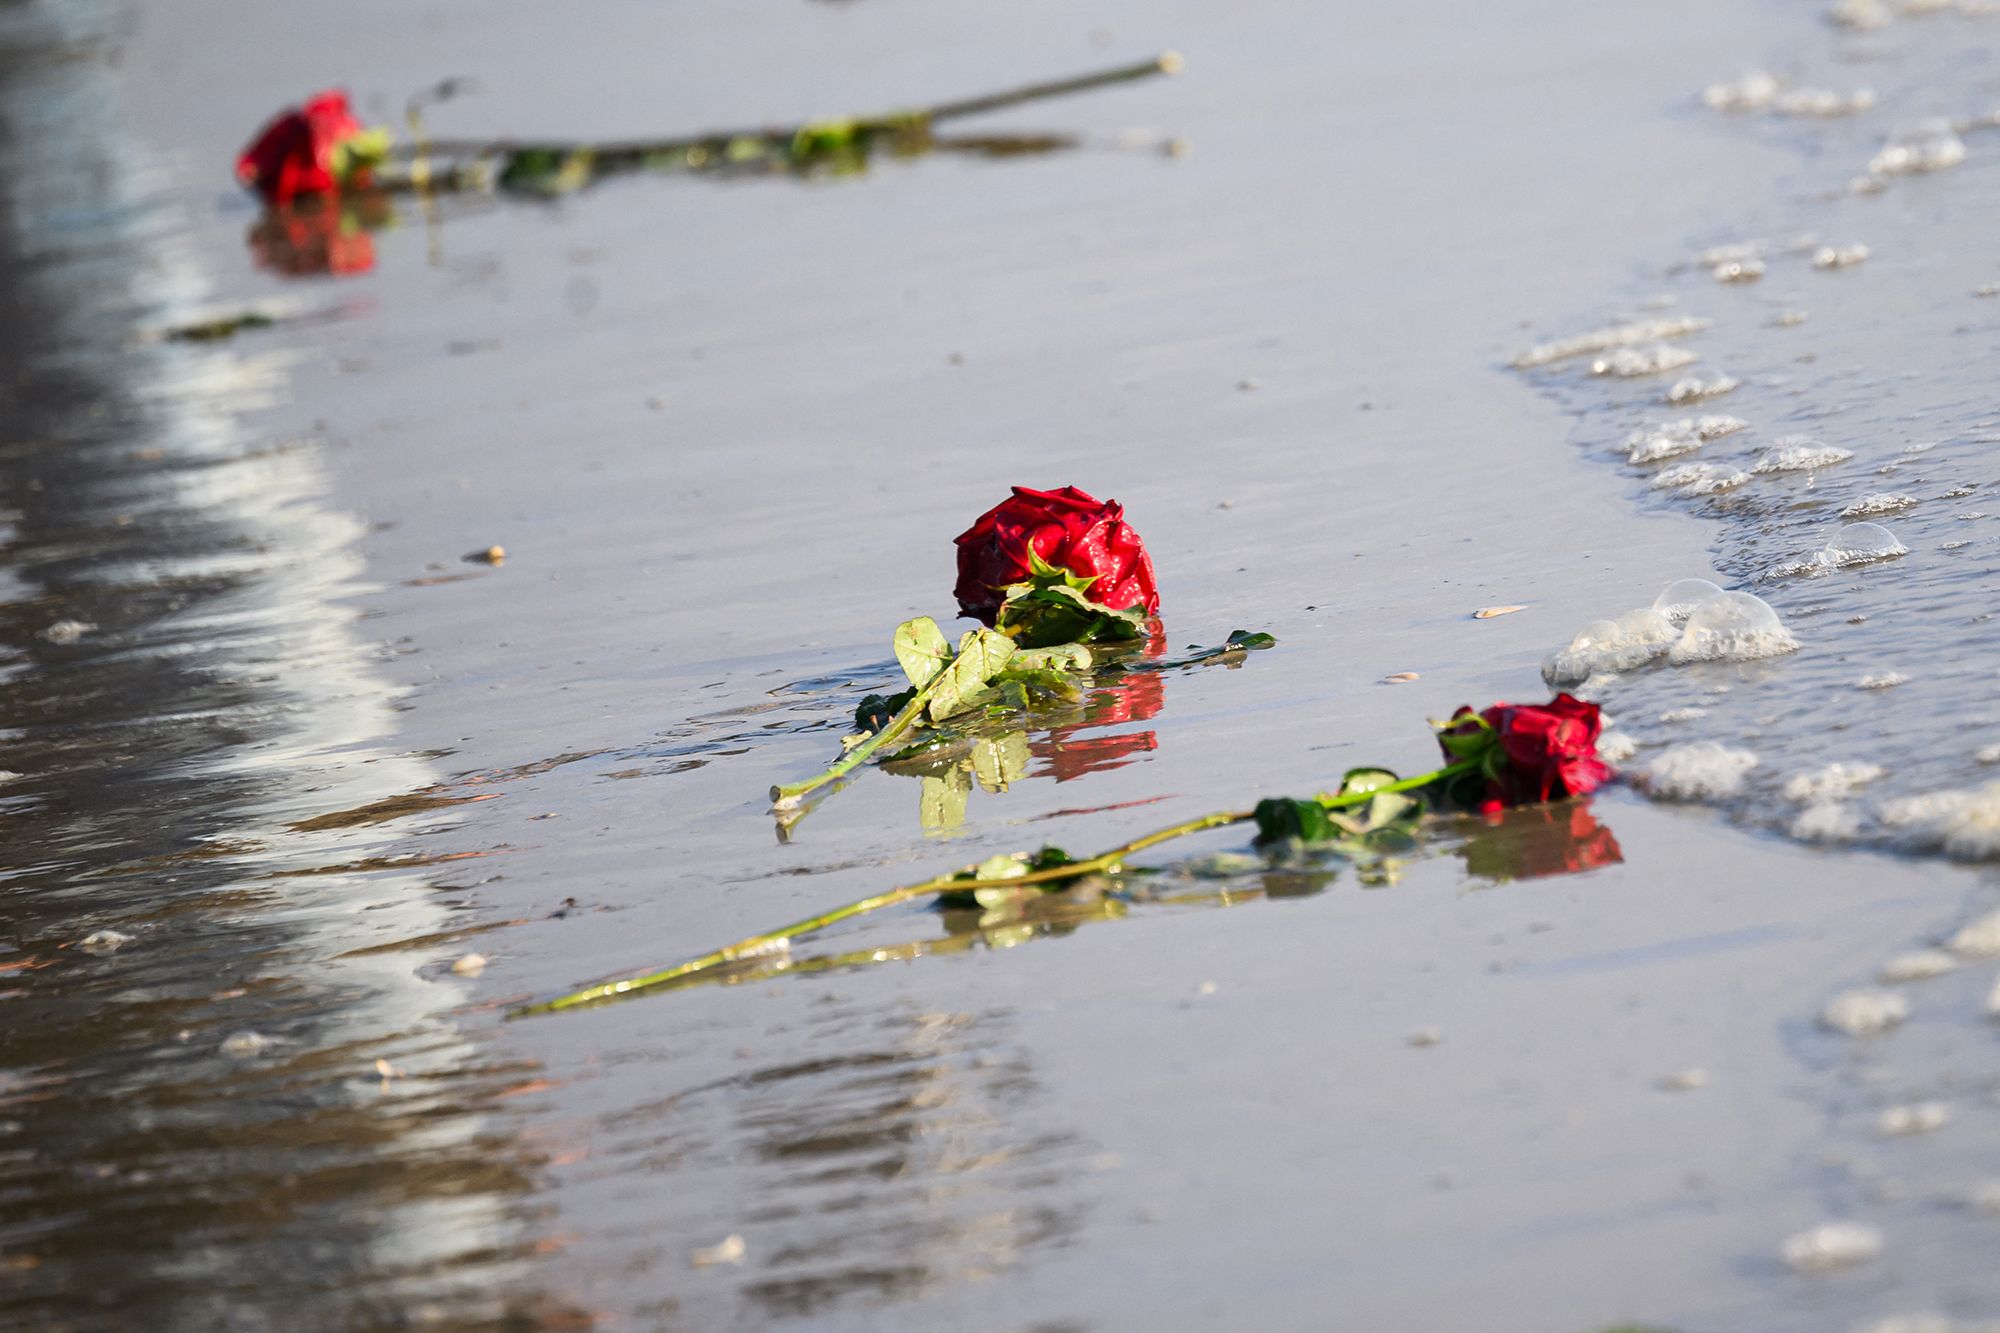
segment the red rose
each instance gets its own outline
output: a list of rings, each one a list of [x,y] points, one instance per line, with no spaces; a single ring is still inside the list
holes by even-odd
[[[340,145],[366,132],[353,115],[344,92],[329,89],[308,99],[302,107],[285,111],[267,125],[256,140],[240,154],[236,169],[239,182],[262,195],[267,203],[283,204],[300,195],[332,192],[339,187],[335,156]]]
[[[1159,601],[1152,564],[1138,535],[1124,522],[1122,507],[1114,501],[1101,502],[1072,486],[1049,492],[1014,486],[1012,496],[980,517],[968,530],[955,539],[958,549],[958,578],[955,591],[962,613],[993,626],[1007,586],[1029,580],[1032,571],[1031,553],[1047,564],[1093,580],[1084,595],[1091,601],[1113,610],[1142,609],[1149,617],[1158,613]]]
[[[1462,706],[1440,738],[1448,761],[1479,755],[1486,786],[1482,809],[1538,803],[1588,794],[1610,780],[1614,771],[1595,754],[1601,727],[1599,706],[1563,693],[1546,705],[1496,704],[1480,713]]]

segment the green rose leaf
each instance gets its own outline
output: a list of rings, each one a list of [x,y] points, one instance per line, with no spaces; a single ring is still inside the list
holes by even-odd
[[[1265,842],[1296,838],[1309,843],[1326,841],[1341,836],[1342,831],[1330,817],[1328,812],[1317,800],[1297,800],[1289,798],[1267,798],[1259,802],[1254,810],[1254,818],[1259,830],[1257,841]]]
[[[947,640],[934,620],[929,617],[918,617],[901,623],[895,631],[893,645],[896,656],[906,676],[914,687],[921,688],[942,670],[952,654]]]
[[[1359,832],[1365,835],[1394,829],[1401,831],[1410,829],[1422,819],[1423,802],[1405,793],[1379,793],[1359,810],[1360,822]]]
[[[931,685],[932,692],[928,709],[931,720],[937,722],[982,702],[977,697],[1008,662],[1015,652],[1014,642],[999,632],[982,628],[967,632],[960,641],[958,653],[949,662]]]
[[[1031,758],[1026,733],[1013,732],[998,739],[975,740],[971,755],[971,772],[983,790],[994,793],[1005,792],[1010,784],[1026,774]]]
[[[1374,767],[1360,767],[1351,770],[1344,776],[1339,792],[1340,796],[1351,797],[1375,791],[1394,784],[1400,780],[1396,774],[1388,770]]]
[[[1071,642],[1044,647],[1020,649],[1010,661],[1011,671],[1081,671],[1089,669],[1094,661],[1090,650],[1081,643]]]
[[[963,767],[954,767],[941,776],[925,776],[922,781],[922,792],[920,798],[920,823],[927,832],[948,831],[962,827],[972,784],[969,775]]]
[[[1057,670],[1023,668],[1017,665],[1022,655],[1018,655],[996,678],[996,683],[1003,687],[1007,701],[1019,707],[1029,707],[1041,700],[1051,699],[1061,702],[1076,702],[1083,697],[1083,684],[1076,676]]]
[[[858,730],[865,733],[877,732],[908,704],[915,693],[915,689],[908,689],[892,695],[871,694],[863,698],[858,705],[855,714],[855,723]]]

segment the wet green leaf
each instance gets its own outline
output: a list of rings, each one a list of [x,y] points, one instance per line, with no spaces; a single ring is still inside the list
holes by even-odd
[[[1021,668],[1010,662],[1008,666],[996,679],[996,684],[1016,688],[1008,693],[1008,701],[1019,707],[1029,707],[1045,701],[1074,702],[1082,699],[1084,692],[1083,682],[1077,677],[1065,672],[1049,669]]]
[[[952,656],[948,641],[931,617],[917,617],[902,623],[895,631],[893,645],[896,657],[912,686],[922,688],[942,669]]]
[[[971,772],[983,790],[994,793],[1004,792],[1012,782],[1020,779],[1028,770],[1031,758],[1026,733],[1014,732],[997,739],[982,739],[975,741],[970,760]]]
[[[1092,642],[1116,642],[1144,638],[1145,615],[1140,609],[1114,610],[1090,601],[1082,589],[1094,580],[1080,579],[1061,569],[1009,587],[996,620],[996,628],[1026,649]]]
[[[1406,793],[1379,793],[1360,809],[1360,826],[1358,831],[1364,834],[1372,834],[1393,829],[1412,827],[1421,820],[1424,810],[1422,801]]]
[[[1265,842],[1294,838],[1310,843],[1324,842],[1340,835],[1339,827],[1330,819],[1328,811],[1316,800],[1299,800],[1288,798],[1266,798],[1258,803],[1254,810],[1254,818],[1258,828],[1258,841]]]
[[[1083,643],[1063,643],[1045,647],[1020,649],[1011,660],[1009,666],[1009,671],[1082,671],[1090,668],[1093,660],[1090,650]]]
[[[921,826],[928,832],[948,831],[962,827],[972,784],[971,775],[964,766],[956,766],[937,776],[923,777],[919,808]]]
[[[915,689],[907,689],[892,695],[871,694],[863,698],[857,707],[855,715],[855,724],[860,731],[870,733],[879,730],[907,705],[915,693]]]
[[[1401,781],[1396,774],[1387,769],[1372,767],[1358,767],[1348,771],[1344,777],[1338,794],[1342,796],[1353,796],[1374,791]]]
[[[981,628],[967,632],[960,641],[958,652],[949,662],[934,684],[928,710],[932,722],[941,721],[982,701],[977,696],[1006,664],[1016,650],[1013,641],[996,631]]]
[[[194,342],[209,342],[225,340],[242,331],[272,327],[278,321],[255,310],[244,313],[181,326],[168,330],[165,336],[171,341]]]

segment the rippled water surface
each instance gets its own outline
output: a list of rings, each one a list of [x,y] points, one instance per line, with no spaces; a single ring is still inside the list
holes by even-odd
[[[1988,1173],[2000,1129],[1985,950],[1921,956],[1996,898],[1990,869],[1936,855],[1978,806],[1893,803],[1998,777],[1991,665],[1994,249],[1998,21],[1954,12],[1837,28],[1795,3],[1234,6],[1029,3],[983,14],[894,2],[346,4],[43,0],[0,8],[0,679],[0,1324],[25,1329],[1135,1328],[1842,1329],[1898,1317],[1999,1318]],[[1591,680],[1647,774],[1681,741],[1676,780],[1433,833],[1366,864],[1251,859],[1243,836],[1215,833],[1124,894],[990,913],[899,906],[688,987],[585,1011],[509,1021],[515,1005],[680,959],[940,869],[1048,841],[1081,853],[1264,795],[1318,791],[1356,763],[1430,764],[1429,717],[1539,690],[1543,657],[1687,576],[1764,598],[1799,646],[1759,660],[1639,664]],[[950,610],[950,537],[1012,485],[1076,485],[1122,500],[1160,568],[1170,649],[1264,629],[1274,649],[1098,684],[1067,712],[932,759],[871,769],[782,822],[765,794],[830,762],[860,696],[895,684],[892,626]],[[449,75],[464,92],[427,112],[438,134],[648,135],[868,110],[1139,59],[1172,46],[1187,73],[969,122],[959,141],[841,175],[626,178],[557,202],[378,204],[343,228],[288,227],[229,191],[232,153],[271,110],[336,79],[376,118]],[[1824,1222],[1875,1228],[1881,1253],[1840,1274],[1794,1272],[1784,1242]],[[1625,337],[1509,362],[1623,313],[1652,324]],[[164,332],[249,309],[276,321],[203,343]],[[1850,459],[1757,472],[1795,434]],[[1904,1014],[1862,1038],[1821,1016]]]

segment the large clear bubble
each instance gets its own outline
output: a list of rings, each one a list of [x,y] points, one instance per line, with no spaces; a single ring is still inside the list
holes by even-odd
[[[1690,614],[1701,603],[1723,595],[1724,589],[1711,581],[1700,578],[1683,578],[1670,583],[1655,599],[1651,608],[1676,625],[1684,624]]]
[[[1743,592],[1724,592],[1695,605],[1668,657],[1675,665],[1706,661],[1743,661],[1761,659],[1793,652],[1799,647],[1796,639],[1783,625],[1776,612],[1760,598]]]

